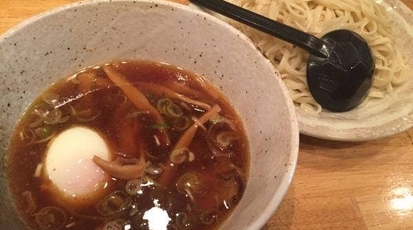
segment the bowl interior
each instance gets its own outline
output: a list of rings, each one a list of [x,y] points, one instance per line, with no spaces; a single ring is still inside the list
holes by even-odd
[[[0,122],[0,155],[3,165],[7,161],[6,157],[8,140],[15,124],[33,98],[57,79],[72,74],[85,67],[114,60],[137,59],[146,59],[165,62],[182,67],[205,77],[222,90],[242,117],[249,138],[251,151],[251,164],[249,181],[243,198],[222,229],[260,229],[274,212],[289,186],[295,167],[298,150],[298,127],[292,102],[284,85],[268,60],[263,57],[246,37],[231,27],[209,15],[192,8],[172,3],[153,1],[94,1],[68,5],[32,18],[9,31],[0,38],[0,91],[3,95],[0,104],[2,112]],[[9,194],[5,170],[3,166],[0,170],[0,229],[23,229],[23,225],[15,213]]]

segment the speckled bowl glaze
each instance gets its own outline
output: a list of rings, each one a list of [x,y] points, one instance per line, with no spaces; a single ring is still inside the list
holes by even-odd
[[[196,9],[176,4],[157,1],[93,1],[71,4],[45,13],[28,20],[0,37],[0,89],[2,97],[0,102],[1,116],[0,122],[1,158],[4,165],[0,170],[0,229],[24,229],[24,225],[16,214],[9,195],[6,176],[8,139],[16,122],[34,97],[59,78],[70,75],[85,67],[117,59],[147,59],[170,63],[184,68],[208,78],[225,93],[241,116],[249,137],[251,152],[251,168],[249,181],[243,198],[221,229],[260,229],[272,215],[281,201],[290,183],[296,165],[299,141],[298,127],[293,104],[285,87],[271,64],[254,47],[252,43],[236,30],[211,16]]]

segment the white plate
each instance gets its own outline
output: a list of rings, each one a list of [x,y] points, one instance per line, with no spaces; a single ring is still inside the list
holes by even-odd
[[[334,113],[323,110],[320,114],[314,115],[305,114],[297,109],[300,132],[307,135],[325,139],[345,141],[363,141],[381,138],[396,134],[406,130],[413,126],[413,81],[409,80],[407,83],[382,99],[372,101],[365,106],[345,113]],[[413,70],[413,14],[411,10],[400,1],[388,0],[374,0],[384,6],[391,15],[395,18],[393,26],[398,34],[397,46],[406,58],[408,67]],[[406,72],[411,75],[411,70]]]
[[[384,98],[370,101],[367,105],[347,112],[339,113],[335,113],[325,110],[318,114],[309,114],[301,111],[296,104],[296,111],[299,123],[300,134],[303,134],[323,139],[343,141],[364,141],[377,139],[389,136],[405,131],[413,126],[413,79],[409,81]],[[413,68],[413,13],[408,7],[398,0],[373,0],[383,6],[390,14],[394,18],[393,27],[397,33],[397,38],[396,45],[401,52],[406,58],[408,68],[411,70],[405,72],[411,75]],[[205,10],[211,14],[222,19],[220,15],[211,11]]]
[[[245,36],[233,28],[208,14],[178,4],[157,0],[152,1],[106,0],[91,0],[60,7],[29,19],[0,36],[0,111],[0,157],[0,164],[4,166],[8,140],[14,125],[29,103],[48,85],[65,76],[70,76],[85,67],[118,59],[141,59],[161,61],[179,66],[204,76],[223,91],[241,117],[248,135],[251,158],[249,180],[244,194],[239,204],[221,229],[241,229],[258,230],[262,228],[278,207],[291,182],[297,160],[299,140],[298,126],[292,101],[285,86],[269,61],[262,56]],[[16,215],[8,193],[6,167],[0,167],[0,229],[25,229]]]

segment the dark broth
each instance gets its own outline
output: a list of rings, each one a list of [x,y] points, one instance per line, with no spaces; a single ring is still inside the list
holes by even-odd
[[[10,186],[17,208],[30,227],[34,229],[151,229],[145,213],[154,208],[166,211],[170,220],[166,229],[217,229],[238,203],[244,191],[249,167],[249,149],[245,132],[239,117],[224,96],[202,78],[182,69],[167,64],[145,61],[129,61],[105,64],[119,73],[134,89],[138,89],[155,110],[161,114],[160,118],[151,111],[137,107],[129,98],[127,93],[106,75],[102,65],[89,68],[75,75],[61,80],[42,93],[30,106],[17,126],[10,143],[8,161],[8,173]],[[91,205],[72,205],[61,202],[51,190],[51,182],[44,176],[34,175],[39,173],[38,165],[43,163],[49,142],[58,134],[74,126],[88,127],[103,136],[110,148],[112,160],[116,158],[142,160],[142,153],[146,164],[145,170],[138,178],[122,179],[113,176],[103,191],[98,201]],[[177,149],[177,144],[190,128],[196,131],[189,144]],[[201,117],[217,107],[221,108],[201,125]],[[40,174],[46,174],[41,169]]]

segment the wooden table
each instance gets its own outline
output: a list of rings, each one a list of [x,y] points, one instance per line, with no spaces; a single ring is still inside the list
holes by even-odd
[[[300,152],[295,176],[284,200],[275,214],[262,230],[291,229],[301,229],[305,230],[316,229],[359,229],[413,229],[413,129],[394,136],[380,140],[360,143],[345,143],[321,140],[305,136],[301,136]],[[75,0],[0,0],[0,33],[4,32],[11,27],[33,15],[67,3],[75,2]],[[407,5],[413,9],[413,0],[401,0]]]

